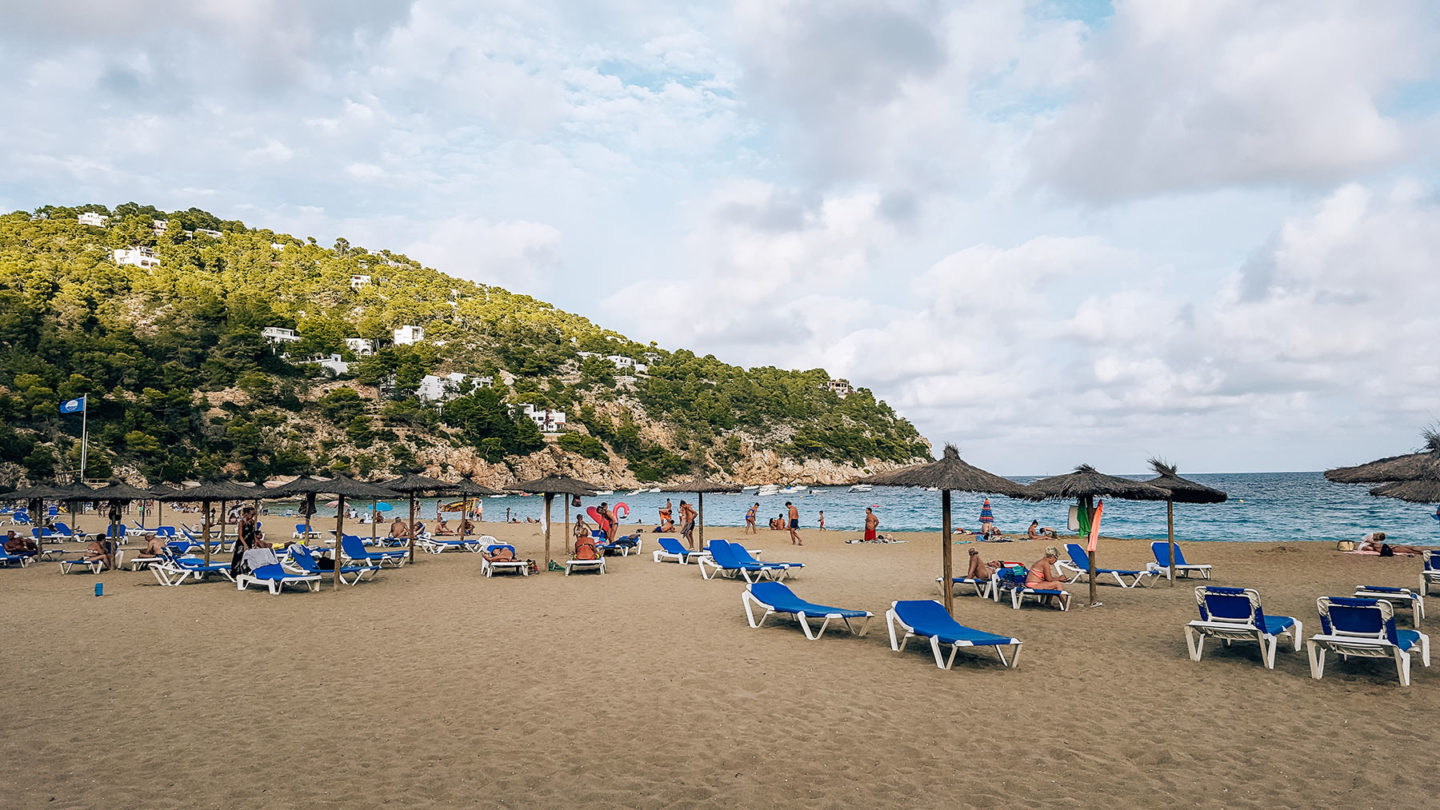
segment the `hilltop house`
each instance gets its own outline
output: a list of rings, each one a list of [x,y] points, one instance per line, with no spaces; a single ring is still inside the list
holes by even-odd
[[[650,365],[658,363],[662,356],[656,352],[645,352],[642,356],[646,363]]]
[[[533,421],[542,433],[551,433],[564,432],[566,425],[566,416],[564,412],[538,408],[534,404],[521,404],[522,412]]]
[[[154,235],[159,236],[163,235],[166,231],[168,227],[168,221],[161,219],[152,219],[152,228]]]
[[[282,251],[286,249],[286,245],[282,243],[275,242],[271,242],[270,245],[271,249],[277,251]]]
[[[266,327],[261,330],[262,338],[271,343],[278,344],[298,342],[301,338],[294,329],[279,327]]]
[[[842,399],[848,396],[853,390],[847,379],[831,379],[826,384],[826,389],[834,393]]]
[[[411,345],[422,342],[425,338],[424,328],[411,325],[405,325],[393,331],[393,342],[397,345]]]
[[[330,355],[319,355],[299,361],[302,363],[310,363],[317,364],[326,369],[338,375],[348,373],[349,369],[349,363],[345,362],[340,354],[332,354]]]
[[[477,388],[493,388],[494,382],[493,376],[482,376],[473,378],[473,382]]]
[[[95,212],[88,212],[78,215],[78,223],[82,225],[86,225],[98,227],[106,227],[109,217]]]
[[[454,398],[459,395],[461,387],[467,379],[466,375],[452,372],[444,376],[425,375],[416,391],[416,396],[423,401],[442,401]]]
[[[605,357],[619,369],[631,368],[635,365],[635,361],[631,358],[619,355],[609,355]]]
[[[216,239],[223,238],[223,233],[217,230],[196,228],[192,233],[196,235],[204,235]]]
[[[351,352],[357,356],[365,356],[374,354],[375,348],[374,341],[370,339],[354,337],[345,339],[346,346]]]
[[[131,265],[146,268],[159,266],[160,262],[154,255],[153,250],[147,247],[134,247],[127,249],[117,249],[113,251],[113,258],[117,265]]]
[[[371,284],[372,278],[370,275],[360,274],[350,276],[350,286],[352,290],[358,290]]]

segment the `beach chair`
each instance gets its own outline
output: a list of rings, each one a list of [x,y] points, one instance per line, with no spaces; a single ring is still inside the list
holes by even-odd
[[[737,558],[741,563],[756,564],[764,566],[780,566],[784,568],[786,577],[793,576],[794,572],[805,567],[803,563],[795,562],[769,562],[760,560],[741,544],[733,542],[728,543]]]
[[[215,562],[207,563],[201,558],[172,555],[162,562],[150,565],[148,569],[161,585],[173,587],[181,584],[188,578],[202,583],[209,575],[216,574],[226,580],[233,581],[229,562]]]
[[[529,576],[529,561],[519,559],[499,560],[488,559],[502,549],[508,549],[512,558],[518,556],[513,545],[498,543],[493,536],[485,536],[481,539],[490,541],[483,550],[485,555],[482,559],[482,574],[488,578],[497,573],[517,573],[523,576]]]
[[[29,525],[31,522],[28,511],[21,509],[11,513],[9,523],[12,525]]]
[[[1413,627],[1419,628],[1421,620],[1425,617],[1424,593],[1401,587],[1379,586],[1368,586],[1357,586],[1353,596],[1374,599],[1391,603],[1392,607],[1405,607],[1411,610]]]
[[[278,595],[285,585],[297,585],[314,592],[318,591],[322,577],[318,574],[297,574],[287,571],[278,563],[259,566],[252,571],[239,574],[235,579],[237,590],[244,590],[251,585],[266,587],[272,595]]]
[[[1228,646],[1235,641],[1259,641],[1262,661],[1268,669],[1273,669],[1280,636],[1289,635],[1295,651],[1299,652],[1303,631],[1302,622],[1296,618],[1284,616],[1268,616],[1263,612],[1258,592],[1253,589],[1207,586],[1198,586],[1194,592],[1201,618],[1185,625],[1185,634],[1190,657],[1195,661],[1201,661],[1205,639],[1209,637],[1220,639]]]
[[[1128,569],[1102,568],[1096,567],[1095,572],[1097,576],[1107,575],[1111,577],[1123,588],[1127,588],[1146,585],[1157,573],[1152,569],[1138,570]],[[1070,581],[1076,583],[1082,576],[1088,578],[1090,562],[1086,549],[1078,543],[1067,543],[1066,549],[1070,556],[1070,560],[1057,562],[1056,566],[1064,570],[1069,569],[1075,572]],[[1130,577],[1130,582],[1126,582],[1126,577]]]
[[[365,564],[374,563],[382,566],[388,563],[397,568],[403,566],[408,556],[408,550],[390,550],[368,551],[359,537],[354,535],[346,534],[341,537],[340,552],[344,558],[357,563]]]
[[[305,540],[321,538],[321,533],[312,529],[307,530],[306,525],[302,523],[300,524],[295,524],[294,532],[292,532],[292,539]]]
[[[1420,578],[1420,589],[1423,595],[1430,595],[1429,587],[1433,583],[1440,582],[1440,552],[1426,550],[1422,552],[1423,563]]]
[[[677,538],[669,537],[659,537],[657,541],[661,548],[652,552],[652,557],[655,563],[675,561],[683,565],[688,563],[691,558],[698,560],[701,556],[708,556],[708,551],[703,550],[695,551],[690,550],[681,544]]]
[[[465,551],[473,553],[479,553],[484,545],[479,537],[456,538],[448,537],[432,537],[428,535],[422,538],[417,536],[417,546],[432,554],[438,554],[451,550]]]
[[[995,580],[996,587],[992,591],[992,599],[999,601],[1002,593],[1010,596],[1013,609],[1020,609],[1025,598],[1032,598],[1041,603],[1048,598],[1058,599],[1062,611],[1068,611],[1070,604],[1070,594],[1062,589],[1039,589],[1027,587],[1028,569],[1023,565],[1016,563],[1008,563],[997,572]]]
[[[898,653],[903,651],[910,638],[915,637],[928,639],[938,668],[950,670],[959,649],[963,647],[993,647],[1005,667],[1015,667],[1022,643],[1017,639],[988,633],[963,626],[954,620],[941,603],[932,600],[895,601],[885,615],[892,650]],[[948,644],[952,648],[947,659],[942,653],[942,646]],[[1007,662],[1004,647],[1014,647],[1012,656]],[[903,636],[897,639],[897,627],[904,631]]]
[[[68,540],[74,540],[75,536],[74,530],[65,523],[57,521],[53,523],[54,530],[54,534]]]
[[[743,562],[737,557],[731,544],[724,540],[711,540],[708,544],[708,555],[696,559],[703,579],[711,579],[718,575],[730,578],[741,576],[749,583],[765,579],[778,580],[786,575],[786,566],[755,562]]]
[[[24,554],[13,554],[0,547],[0,566],[7,567],[24,567],[28,565],[34,555]]]
[[[818,640],[833,619],[843,622],[852,635],[863,636],[873,615],[870,611],[839,608],[810,603],[797,597],[788,586],[778,582],[759,582],[748,584],[742,594],[742,602],[750,627],[758,629],[771,614],[791,614],[799,623],[807,639]],[[818,630],[813,630],[808,622],[812,618],[824,619]],[[765,611],[757,622],[753,608],[758,606]],[[851,619],[862,619],[858,631],[852,623]]]
[[[99,575],[104,569],[104,563],[100,560],[89,560],[82,558],[59,560],[61,574],[68,574],[75,571],[86,572]],[[118,568],[121,563],[123,552],[116,550],[116,564]]]
[[[980,579],[965,577],[952,577],[952,594],[958,595],[957,590],[963,591],[966,586],[972,586],[977,596],[984,598],[992,598],[992,589],[997,587],[993,574],[991,578]],[[943,577],[936,577],[937,588],[943,592]]]
[[[1320,597],[1317,602],[1322,631],[1306,641],[1312,678],[1323,679],[1326,652],[1333,651],[1346,661],[1351,657],[1393,659],[1402,685],[1410,685],[1411,656],[1418,647],[1422,666],[1430,666],[1428,636],[1417,631],[1397,629],[1394,619],[1393,607],[1389,602],[1355,597]]]
[[[638,535],[621,537],[609,542],[599,542],[598,532],[592,531],[592,537],[596,539],[599,549],[606,554],[619,554],[626,557],[633,552],[639,554],[641,547],[641,541]]]
[[[1204,579],[1211,579],[1212,566],[1207,564],[1188,564],[1178,542],[1175,546],[1175,574],[1187,577],[1192,573],[1197,573]],[[1156,561],[1158,575],[1169,578],[1170,564],[1169,548],[1170,544],[1166,541],[1156,541],[1151,543],[1151,549]]]
[[[288,565],[296,573],[304,575],[315,575],[323,577],[333,574],[333,569],[328,571],[321,568],[311,549],[303,544],[297,543],[291,545],[286,549],[287,553],[282,565]],[[373,577],[379,570],[379,565],[341,565],[339,573],[340,583],[353,586],[367,577]]]
[[[573,573],[579,571],[590,571],[605,575],[605,558],[595,539],[591,538],[583,538],[577,542],[575,549],[574,556],[564,562],[565,576],[569,576]]]

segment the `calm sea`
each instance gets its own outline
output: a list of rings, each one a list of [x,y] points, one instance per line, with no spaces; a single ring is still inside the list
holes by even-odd
[[[1432,507],[1369,496],[1366,486],[1333,484],[1318,473],[1299,473],[1197,474],[1187,477],[1229,493],[1229,500],[1219,505],[1175,505],[1176,537],[1186,541],[1263,541],[1356,539],[1370,531],[1385,531],[1395,543],[1440,545],[1440,524]],[[941,523],[939,492],[877,487],[869,493],[851,493],[844,487],[827,487],[802,494],[757,497],[753,491],[734,495],[707,495],[704,502],[706,526],[742,526],[746,509],[758,500],[761,526],[784,511],[787,499],[800,509],[802,528],[814,528],[823,510],[827,528],[855,532],[862,527],[865,506],[873,506],[881,520],[881,531],[938,531]],[[1163,538],[1166,532],[1165,503],[1106,500],[1101,532],[1110,537]],[[1004,532],[1022,533],[1033,519],[1044,525],[1063,529],[1070,503],[1055,501],[1035,503],[996,497],[990,500],[997,524]],[[583,499],[584,506],[625,503],[631,511],[626,521],[658,521],[657,510],[666,500],[664,493],[617,494]],[[539,517],[543,501],[537,496],[509,496],[483,499],[485,521],[505,520],[507,514],[520,519]],[[952,507],[956,528],[976,530],[984,496],[952,493]],[[434,518],[436,500],[427,498],[419,511],[428,521]],[[404,502],[392,502],[395,516],[407,511]],[[558,521],[563,513],[560,498],[555,499],[554,516]],[[677,514],[680,497],[691,500],[691,496],[671,495]],[[1026,483],[1034,478],[1016,477]]]

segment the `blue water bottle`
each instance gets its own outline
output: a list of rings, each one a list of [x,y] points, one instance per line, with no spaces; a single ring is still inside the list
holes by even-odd
[[[97,597],[101,597],[103,594],[103,583],[98,581],[95,583],[94,594]]]

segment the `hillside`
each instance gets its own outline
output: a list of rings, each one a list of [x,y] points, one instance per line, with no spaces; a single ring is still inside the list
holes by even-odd
[[[224,472],[256,480],[311,471],[371,472],[420,467],[434,474],[472,473],[490,483],[562,469],[617,488],[695,473],[748,483],[795,480],[830,481],[928,456],[928,445],[908,422],[862,387],[845,396],[828,389],[824,370],[744,369],[686,351],[643,345],[529,296],[454,278],[387,250],[370,251],[338,239],[332,247],[218,218],[198,209],[170,212],[130,203],[119,206],[48,207],[0,216],[0,483],[45,479],[78,467],[81,419],[58,411],[60,401],[89,394],[90,453],[86,476],[173,481]],[[565,413],[567,425],[542,435],[547,410]],[[423,328],[423,339],[406,346],[397,328]],[[104,224],[80,224],[84,214],[105,216]],[[328,367],[302,360],[338,356]]]

